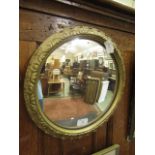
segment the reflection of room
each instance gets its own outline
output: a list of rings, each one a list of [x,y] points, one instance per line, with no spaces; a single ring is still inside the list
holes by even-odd
[[[42,85],[42,91],[44,98],[44,112],[48,117],[50,119],[57,122],[62,125],[72,127],[85,125],[90,122],[94,119],[102,112],[102,113],[106,111],[112,99],[115,85],[116,77],[116,72],[114,63],[111,56],[106,51],[104,47],[93,41],[89,40],[79,39],[74,40],[64,44],[60,47],[55,50],[48,58],[46,62],[43,66],[41,72],[40,80]]]

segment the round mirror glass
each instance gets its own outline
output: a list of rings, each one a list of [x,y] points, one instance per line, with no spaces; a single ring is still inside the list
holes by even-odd
[[[93,122],[105,113],[110,107],[112,103],[114,96],[116,88],[117,73],[115,61],[112,52],[107,51],[107,48],[111,48],[102,45],[92,40],[76,38],[63,44],[53,51],[52,50],[50,54],[41,68],[37,86],[37,93],[39,101],[39,105],[42,112],[49,120],[59,126],[66,128],[78,128],[86,126]]]

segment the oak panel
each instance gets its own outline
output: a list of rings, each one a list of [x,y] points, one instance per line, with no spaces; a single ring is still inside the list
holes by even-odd
[[[134,51],[126,51],[123,53],[123,57],[126,70],[126,83],[124,91],[124,94],[117,108],[117,109],[114,114],[113,119],[113,135],[112,139],[113,143],[117,143],[121,145],[120,152],[121,155],[126,154],[126,155],[130,155],[131,152],[130,151],[131,146],[135,145],[134,144],[133,142],[128,142],[127,139],[127,132],[128,122],[129,112],[129,108],[128,108],[130,103],[132,83],[132,73],[134,58]]]
[[[39,154],[38,150],[39,150],[38,140],[39,142],[38,135],[38,131],[37,127],[33,124],[30,118],[27,113],[24,103],[23,90],[23,84],[25,71],[28,63],[29,59],[36,48],[37,46],[35,42],[32,42],[20,41],[20,51],[19,49],[20,55],[19,53],[20,59],[19,65],[20,63],[20,96],[19,115],[20,121],[19,119],[20,137],[20,153],[21,155],[25,155],[29,154],[30,155]]]
[[[42,42],[48,37],[54,33],[61,30],[66,27],[80,25],[94,26],[95,25],[91,25],[84,23],[78,22],[68,19],[66,19],[59,17],[48,15],[41,13],[31,11],[20,9],[20,40],[36,41],[41,42]],[[134,48],[134,34],[124,32],[108,28],[95,26],[95,28],[96,27],[103,30],[108,36],[112,38],[114,42],[116,42],[117,45],[121,51],[132,51]]]
[[[93,140],[93,144],[94,148],[93,146],[93,152],[95,152],[102,149],[106,147],[106,141],[107,129],[106,131],[107,127],[107,123],[105,123],[100,127],[98,128],[94,134]]]
[[[102,12],[99,12],[100,9],[97,9],[97,13],[96,10],[93,8],[89,8],[87,3],[87,7],[82,7],[82,5],[81,4],[77,4],[76,7],[73,3],[67,2],[65,5],[64,2],[60,2],[50,1],[46,0],[46,4],[43,0],[37,0],[37,2],[36,4],[36,0],[26,0],[28,1],[21,0],[20,3],[20,7],[23,8],[44,13],[45,14],[55,15],[60,16],[64,18],[73,19],[71,20],[79,21],[84,23],[96,25],[104,27],[108,27],[110,28],[128,32],[133,33],[134,33],[134,18],[133,20],[134,14],[124,18],[120,16],[124,16],[125,12],[121,13],[122,14],[117,15],[119,11],[115,11],[112,15],[110,14],[108,9],[105,10],[103,6],[102,8]],[[132,20],[128,20],[131,18],[132,18]],[[100,6],[102,5],[97,5]]]
[[[92,141],[93,143],[92,134],[88,134],[90,135],[83,136],[80,138],[72,139],[68,139],[62,140],[62,149],[63,155],[88,155],[92,153],[93,151],[93,146],[94,148]]]
[[[134,142],[129,142],[126,140],[127,134],[128,110],[129,103],[131,91],[132,80],[132,70],[134,50],[134,33],[124,32],[121,25],[120,29],[115,29],[116,21],[110,21],[104,24],[105,20],[101,16],[97,16],[97,20],[89,20],[89,24],[86,20],[90,19],[92,14],[84,15],[86,12],[79,14],[83,20],[79,21],[76,18],[70,18],[69,14],[72,9],[70,7],[63,10],[66,13],[64,18],[58,13],[61,9],[60,5],[56,5],[55,12],[56,13],[52,15],[49,11],[49,14],[41,12],[23,9],[20,9],[20,74],[20,137],[20,154],[23,155],[81,155],[88,155],[99,150],[116,143],[120,144],[120,155],[134,155]],[[126,85],[125,89],[124,94],[113,116],[109,120],[109,121],[99,128],[98,127],[97,131],[89,135],[85,136],[80,139],[68,139],[62,140],[45,134],[39,129],[35,125],[31,120],[27,112],[24,104],[23,91],[23,83],[25,72],[28,62],[34,51],[37,47],[38,42],[40,43],[49,36],[54,33],[66,27],[75,25],[83,25],[94,26],[98,28],[103,30],[108,36],[110,36],[117,45],[120,50],[125,63],[126,75]],[[128,27],[132,32],[134,31],[134,26],[129,24]],[[78,15],[75,13],[75,17]],[[112,23],[113,27],[110,26]],[[47,6],[48,3],[45,2]],[[94,19],[94,14],[92,17]],[[67,9],[69,10],[67,13]]]

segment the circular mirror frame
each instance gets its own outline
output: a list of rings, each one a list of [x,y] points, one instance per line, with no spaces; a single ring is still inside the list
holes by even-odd
[[[101,125],[105,122],[109,120],[108,119],[112,114],[116,107],[122,95],[125,81],[125,71],[123,61],[121,57],[120,51],[118,49],[115,43],[108,37],[104,34],[104,32],[95,28],[84,26],[75,26],[77,27],[70,28],[66,28],[63,30],[54,34],[53,34],[43,42],[40,46],[34,53],[30,61],[26,72],[24,84],[24,95],[26,107],[32,119],[40,129],[42,129],[45,133],[58,137],[64,138],[69,136],[71,137],[76,136],[80,136],[84,134],[87,134],[93,131],[94,131]],[[114,53],[113,53],[116,65],[117,73],[117,78],[116,87],[113,99],[110,107],[102,116],[86,126],[79,128],[75,129],[71,129],[65,128],[54,123],[47,118],[41,111],[39,104],[37,93],[37,83],[41,68],[41,67],[51,53],[51,51],[53,51],[57,48],[64,43],[73,39],[75,38],[89,39],[100,43],[103,47],[105,41],[110,41],[113,45],[114,49]]]

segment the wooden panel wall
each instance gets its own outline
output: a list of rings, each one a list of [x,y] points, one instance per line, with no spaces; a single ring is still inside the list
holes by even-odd
[[[134,155],[134,142],[127,142],[127,135],[128,109],[130,99],[132,73],[134,50],[134,25],[130,23],[122,22],[112,19],[106,19],[104,15],[92,16],[92,14],[88,14],[87,10],[80,11],[76,10],[70,14],[73,9],[67,5],[62,4],[51,1],[44,1],[43,11],[38,11],[41,7],[41,2],[35,5],[35,8],[31,8],[35,4],[29,2],[25,4],[25,1],[21,1],[20,4],[21,8],[20,9],[20,155],[88,155],[99,150],[116,143],[121,145],[120,155]],[[98,28],[103,30],[107,35],[111,37],[121,51],[124,60],[126,72],[126,84],[123,96],[114,114],[107,123],[104,124],[95,132],[85,136],[79,139],[68,139],[62,140],[45,134],[39,129],[35,125],[30,118],[27,112],[24,104],[23,89],[23,84],[25,73],[26,68],[29,60],[35,50],[42,41],[52,34],[66,27],[77,25],[86,25],[98,27]],[[47,4],[50,4],[50,8],[47,8]],[[74,12],[76,15],[76,17],[74,17]],[[117,25],[121,26],[119,29]],[[67,8],[69,10],[66,12]],[[77,14],[79,12],[79,17]],[[49,10],[49,13],[46,12]],[[73,16],[72,18],[69,17]]]

